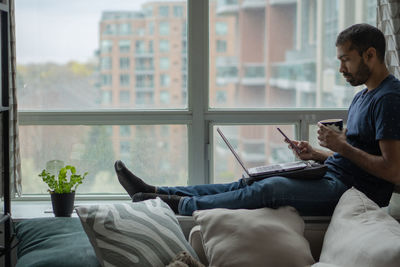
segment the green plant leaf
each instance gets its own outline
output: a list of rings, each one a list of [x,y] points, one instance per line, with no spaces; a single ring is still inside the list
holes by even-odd
[[[38,176],[41,177],[44,182],[47,183],[50,192],[61,193],[69,193],[76,190],[77,186],[82,183],[85,177],[87,176],[88,172],[86,172],[82,175],[76,174],[76,168],[71,165],[66,165],[65,167],[61,168],[58,174],[58,176],[56,179],[55,175],[52,175],[44,169]],[[69,180],[67,179],[68,175],[69,171]]]

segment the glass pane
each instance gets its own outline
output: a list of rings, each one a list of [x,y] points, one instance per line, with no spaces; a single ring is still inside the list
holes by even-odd
[[[218,126],[214,127],[214,144],[213,148],[214,158],[214,183],[219,183],[230,182],[241,178],[244,171],[243,169],[216,130],[219,127],[242,160],[247,169],[248,168],[270,164],[280,163],[294,161],[295,158],[292,152],[288,147],[283,138],[276,128],[279,127],[290,139],[294,139],[295,133],[295,129],[294,125],[247,125],[245,126]]]
[[[336,57],[335,43],[337,34],[347,26],[361,22],[376,24],[376,0],[354,1],[326,0],[321,1],[311,0],[210,0],[209,18],[210,84],[210,106],[220,108],[244,108],[303,107],[307,108],[332,107],[348,107],[353,95],[362,88],[349,86],[338,71],[339,63]],[[226,100],[221,101],[221,95],[226,95]]]
[[[141,0],[130,1],[122,0],[106,1],[92,0],[78,1],[18,0],[16,5],[17,70],[18,101],[20,110],[51,110],[130,109],[187,108],[187,79],[186,26],[187,20],[186,1],[163,1]],[[120,101],[118,97],[110,101],[106,95],[117,96],[128,88],[132,97],[128,103]],[[167,105],[157,97],[161,90],[168,90],[171,97]],[[166,85],[158,82],[161,72],[174,79]],[[160,58],[168,58],[172,64],[160,63]],[[146,102],[139,99],[144,94],[150,99]],[[148,83],[141,83],[144,76]]]
[[[43,194],[47,192],[47,185],[37,176],[46,166],[46,162],[53,160],[61,160],[66,164],[71,164],[77,167],[77,173],[90,172],[83,184],[79,186],[77,193],[82,194],[86,193],[107,194],[125,193],[119,183],[114,170],[114,160],[121,159],[131,171],[151,184],[160,185],[178,185],[187,184],[188,171],[187,132],[187,127],[183,125],[141,125],[135,126],[124,125],[120,126],[20,126],[20,133],[22,172],[23,180],[22,185],[24,194]]]

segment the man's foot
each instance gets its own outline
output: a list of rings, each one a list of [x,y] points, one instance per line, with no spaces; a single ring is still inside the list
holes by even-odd
[[[170,207],[176,214],[180,213],[178,211],[178,207],[180,200],[183,197],[181,196],[173,195],[169,195],[153,193],[144,193],[141,192],[137,193],[132,196],[132,200],[133,202],[137,202],[146,200],[150,199],[154,199],[157,197],[158,197],[170,206]]]
[[[114,165],[117,176],[120,183],[128,193],[131,198],[135,194],[139,192],[150,193],[154,193],[156,192],[156,188],[157,187],[146,184],[143,180],[136,176],[131,172],[128,169],[122,161],[118,160],[117,160]]]

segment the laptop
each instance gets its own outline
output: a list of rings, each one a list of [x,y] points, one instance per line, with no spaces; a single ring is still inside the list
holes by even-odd
[[[237,160],[249,177],[265,176],[266,175],[276,174],[278,175],[283,172],[298,170],[303,169],[310,165],[305,162],[301,161],[290,162],[278,164],[268,165],[250,168],[246,168],[243,162],[239,156],[233,148],[225,136],[219,128],[217,128],[217,131],[220,135],[226,144]]]

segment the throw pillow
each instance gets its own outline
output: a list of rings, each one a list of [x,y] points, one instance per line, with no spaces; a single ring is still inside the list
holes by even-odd
[[[390,267],[399,266],[400,262],[400,224],[385,211],[361,192],[354,188],[351,188],[344,193],[340,199],[335,209],[324,239],[322,250],[320,258],[320,262],[333,264],[341,266],[347,266]]]
[[[181,251],[187,251],[197,259],[197,256],[186,240],[173,211],[160,198],[140,202],[102,205],[94,205],[80,206],[76,209],[83,226],[95,250],[97,258],[103,266],[164,266],[170,263],[173,258]]]
[[[304,231],[304,222],[295,209],[287,206],[276,209],[264,208],[251,210],[245,209],[229,210],[231,209],[216,209],[196,211],[193,214],[195,221],[199,224],[203,239],[204,249],[211,266],[217,266],[221,267],[226,266],[232,267],[239,266],[263,267],[267,266],[294,267],[299,266],[303,267],[314,263],[309,244],[303,235]]]
[[[64,217],[51,217],[49,218],[37,218],[20,221],[15,224],[16,235],[19,242],[17,249],[17,262],[16,267],[28,266],[33,267],[55,266],[64,267],[74,267],[78,266],[95,267],[99,267],[100,265],[97,259],[94,251],[86,235],[78,218]]]

